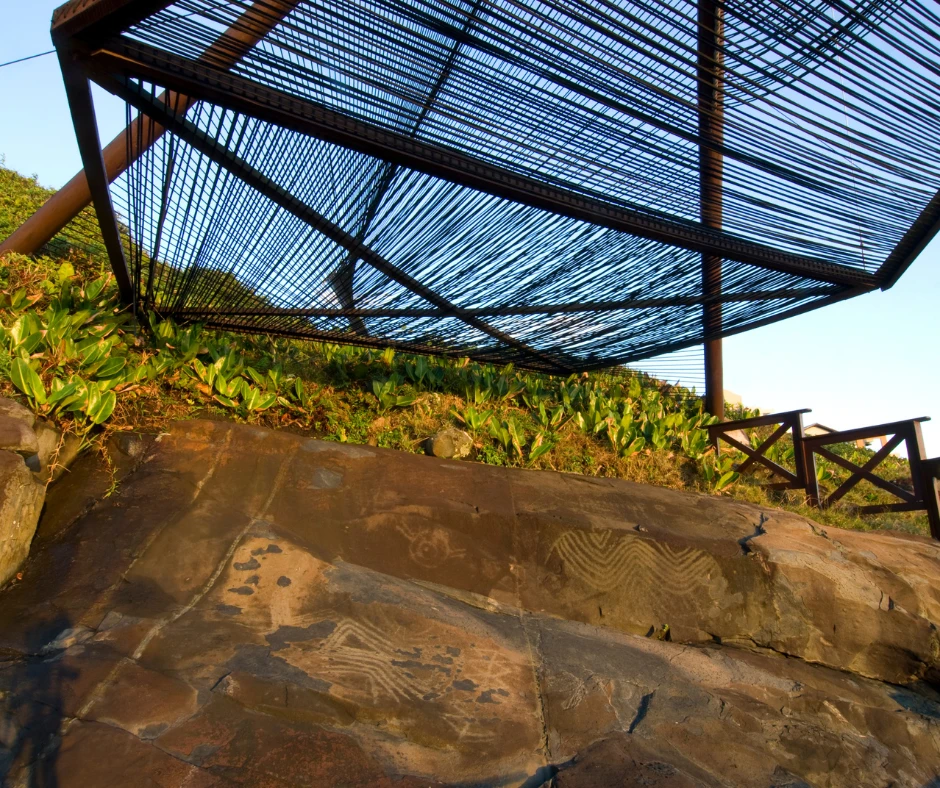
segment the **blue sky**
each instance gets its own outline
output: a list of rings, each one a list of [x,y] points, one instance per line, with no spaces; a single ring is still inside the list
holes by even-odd
[[[924,251],[896,286],[887,292],[876,292],[725,340],[725,387],[742,395],[745,404],[768,412],[808,407],[814,411],[805,418],[842,429],[921,416],[933,416],[935,420],[922,425],[929,456],[940,454],[940,238]],[[56,58],[51,55],[0,69],[0,95],[7,110],[0,114],[0,155],[5,156],[5,165],[28,175],[37,175],[43,186],[60,187],[81,167]],[[4,35],[0,41],[0,63],[51,49],[49,22],[56,2],[33,0],[28,3],[4,3]],[[94,95],[102,139],[108,141],[125,126],[124,104],[97,88]]]

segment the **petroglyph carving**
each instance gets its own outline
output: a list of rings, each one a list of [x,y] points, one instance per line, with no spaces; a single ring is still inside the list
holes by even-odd
[[[409,633],[408,645],[397,643],[385,633],[401,629],[390,622],[388,626],[361,620],[343,619],[315,651],[317,666],[305,665],[331,682],[332,690],[355,700],[365,694],[374,705],[384,700],[396,703],[435,703],[450,707],[440,715],[459,739],[484,740],[495,735],[479,716],[485,710],[508,699],[511,693],[503,687],[512,684],[511,671],[497,653],[484,647],[465,650],[448,646],[436,638]],[[488,692],[493,698],[491,703],[475,703],[477,697]],[[493,713],[488,710],[486,720]]]
[[[418,700],[428,691],[417,678],[392,663],[401,659],[396,646],[388,640],[381,631],[368,622],[345,619],[340,623],[328,638],[321,644],[320,653],[326,656],[331,678],[348,678],[348,685],[355,686],[365,680],[374,702],[384,695],[394,700]]]
[[[496,735],[487,718],[479,719],[456,713],[445,713],[440,716],[451,728],[456,738],[463,742],[482,742],[494,739]]]
[[[598,531],[573,530],[563,533],[554,543],[548,555],[556,554],[565,564],[566,573],[579,579],[599,591],[609,592],[622,587],[628,582],[632,585],[637,583],[654,584],[668,589],[673,594],[687,594],[709,583],[713,574],[718,575],[717,562],[702,551],[692,548],[674,549],[668,546],[642,538],[607,530]]]
[[[463,557],[466,551],[462,549],[454,548],[450,543],[450,533],[444,529],[431,526],[399,525],[395,528],[409,541],[409,557],[420,566],[430,569],[437,568],[449,560]]]

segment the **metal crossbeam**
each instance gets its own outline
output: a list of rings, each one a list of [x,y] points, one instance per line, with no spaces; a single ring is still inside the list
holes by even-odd
[[[89,38],[113,35],[120,32],[171,5],[172,0],[72,0],[53,10],[52,31],[54,36],[75,36],[80,35]]]
[[[707,227],[701,223],[679,220],[665,214],[613,202],[599,195],[577,193],[565,186],[540,181],[456,151],[416,140],[409,136],[369,124],[292,95],[193,60],[183,58],[128,39],[116,38],[88,55],[94,78],[105,86],[112,74],[146,80],[228,109],[500,197],[634,235],[691,250],[823,282],[866,289],[876,288],[879,282],[870,272],[812,257],[793,254]]]
[[[542,315],[623,310],[639,310],[682,306],[691,307],[714,302],[729,303],[766,300],[815,298],[834,294],[839,291],[832,288],[789,288],[770,291],[737,294],[729,293],[712,296],[635,299],[548,305],[490,307],[465,309],[467,313],[479,317]],[[243,309],[219,309],[194,307],[172,310],[172,314],[182,316],[214,315],[225,316],[320,317],[324,318],[373,317],[406,318],[447,316],[441,309],[350,308],[295,308],[255,307]]]

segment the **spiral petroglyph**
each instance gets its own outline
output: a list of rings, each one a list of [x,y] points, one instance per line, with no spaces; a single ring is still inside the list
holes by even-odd
[[[450,560],[464,557],[465,550],[453,547],[450,542],[450,536],[449,532],[441,528],[430,526],[420,526],[409,524],[397,525],[397,530],[408,540],[409,546],[408,550],[410,558],[420,566],[430,569],[436,568]]]
[[[599,591],[610,592],[621,587],[628,582],[660,585],[674,594],[688,594],[709,583],[718,573],[717,562],[702,551],[692,548],[674,548],[634,536],[608,530],[600,531],[571,530],[564,533],[554,542],[548,556],[556,555],[563,561],[566,574],[582,581]]]

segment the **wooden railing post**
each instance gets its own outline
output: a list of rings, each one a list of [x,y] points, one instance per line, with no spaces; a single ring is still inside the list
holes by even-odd
[[[926,460],[922,463],[922,481],[924,493],[924,499],[931,536],[936,540],[940,541],[940,457]]]

